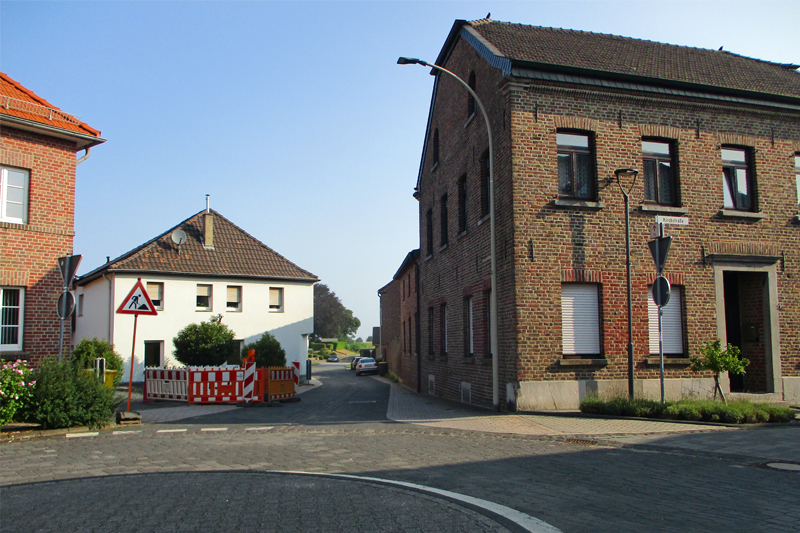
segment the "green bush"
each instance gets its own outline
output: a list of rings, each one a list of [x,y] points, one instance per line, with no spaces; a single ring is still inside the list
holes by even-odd
[[[266,331],[263,336],[255,342],[247,344],[242,350],[242,358],[246,357],[250,349],[255,350],[255,360],[257,368],[276,367],[286,367],[286,353],[274,336]]]
[[[83,339],[71,353],[70,360],[77,369],[93,369],[95,358],[106,358],[106,370],[115,370],[117,373],[114,378],[114,386],[118,386],[123,376],[123,361],[120,355],[114,351],[114,346],[106,341],[96,338],[90,339]]]
[[[173,340],[175,358],[186,366],[218,366],[223,364],[227,361],[230,354],[230,342],[234,340],[235,333],[221,322],[222,315],[209,318],[209,321],[198,324],[191,324],[182,329]]]
[[[40,423],[44,429],[62,428],[80,425],[95,427],[105,424],[112,417],[119,402],[115,398],[114,390],[106,387],[93,376],[85,374],[68,361],[58,362],[51,357],[34,374],[36,384],[32,392],[30,408],[26,412],[28,419]]]
[[[32,372],[23,361],[9,362],[4,361],[0,370],[0,428],[14,421],[17,412],[24,413],[29,406],[32,393],[36,383],[32,376]]]
[[[311,342],[310,345],[310,349],[314,351],[318,351],[325,347],[324,343],[315,342]]]

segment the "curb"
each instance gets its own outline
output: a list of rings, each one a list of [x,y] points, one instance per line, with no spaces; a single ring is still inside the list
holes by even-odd
[[[689,425],[713,426],[746,429],[791,427],[792,424],[800,425],[800,421],[796,420],[783,423],[760,423],[750,424],[744,423],[738,424],[730,423],[682,420],[672,419],[657,419],[638,417],[629,417],[617,415],[609,415],[587,414],[574,410],[568,411],[519,411],[515,414],[521,415],[544,416],[550,416],[570,418],[621,420],[644,421],[662,423],[675,423]]]

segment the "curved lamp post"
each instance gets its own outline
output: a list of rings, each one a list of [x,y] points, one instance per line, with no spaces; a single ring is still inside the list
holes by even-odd
[[[498,312],[496,245],[495,201],[494,190],[493,151],[492,131],[487,113],[481,100],[468,84],[452,72],[440,66],[415,58],[400,57],[396,63],[401,65],[416,64],[443,72],[451,76],[461,84],[475,100],[482,114],[487,127],[489,150],[489,194],[490,228],[491,281],[490,335],[491,339],[493,407],[495,411],[500,411],[499,396],[499,349],[497,316]]]
[[[628,326],[628,380],[629,398],[634,399],[634,362],[633,345],[632,322],[632,300],[631,277],[631,257],[629,196],[636,182],[638,171],[628,168],[624,169],[619,169],[615,171],[618,186],[624,197],[625,209],[626,241],[627,296]],[[627,188],[624,187],[622,182],[623,178],[626,182]]]

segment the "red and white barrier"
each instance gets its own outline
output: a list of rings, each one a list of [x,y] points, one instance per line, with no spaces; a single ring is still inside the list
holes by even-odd
[[[145,368],[145,380],[144,401],[160,399],[183,401],[188,401],[188,369],[173,369]]]

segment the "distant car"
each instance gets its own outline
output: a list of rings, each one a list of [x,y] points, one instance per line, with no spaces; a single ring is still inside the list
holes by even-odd
[[[338,363],[339,361],[339,359],[337,355],[333,355],[329,357],[327,361],[330,362],[334,363]]]
[[[356,370],[356,376],[357,376],[363,373],[378,373],[378,367],[377,363],[374,358],[369,358],[365,357],[360,359],[357,363],[355,370]]]
[[[356,368],[357,365],[359,360],[363,358],[359,356],[356,356],[352,361],[350,367],[351,370]]]

